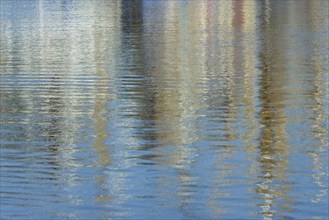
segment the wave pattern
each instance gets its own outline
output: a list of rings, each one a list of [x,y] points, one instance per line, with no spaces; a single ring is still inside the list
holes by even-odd
[[[328,216],[328,48],[328,1],[258,1],[254,0],[218,1],[139,1],[67,0],[63,1],[35,0],[27,1],[1,0],[1,55],[0,59],[1,133],[1,183],[0,216],[4,219],[102,219],[106,218],[143,219],[167,218],[184,219],[213,219],[226,218],[275,219],[280,218],[322,219]]]

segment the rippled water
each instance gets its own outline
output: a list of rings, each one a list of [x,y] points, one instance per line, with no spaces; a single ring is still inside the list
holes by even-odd
[[[328,214],[328,2],[320,0],[278,1],[271,0],[199,1],[43,0],[1,0],[1,91],[1,219],[107,219],[111,218],[156,219],[326,219]]]

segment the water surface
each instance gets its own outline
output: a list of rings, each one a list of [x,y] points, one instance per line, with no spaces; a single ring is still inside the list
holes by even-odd
[[[272,0],[198,1],[48,0],[0,0],[1,20],[0,87],[1,105],[1,185],[0,215],[2,219],[227,219],[328,219],[328,25],[328,2],[323,0],[276,1]]]

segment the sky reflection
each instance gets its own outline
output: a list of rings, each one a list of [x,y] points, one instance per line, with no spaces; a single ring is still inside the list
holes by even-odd
[[[1,133],[1,218],[53,218],[58,219],[139,218],[206,219],[231,218],[274,219],[279,218],[322,219],[328,216],[328,87],[328,3],[324,1],[274,1],[270,0],[202,1],[86,1],[51,1],[45,0],[17,1],[1,0],[1,55],[0,59]]]

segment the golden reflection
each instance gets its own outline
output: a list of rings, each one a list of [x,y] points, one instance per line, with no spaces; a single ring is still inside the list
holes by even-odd
[[[105,144],[108,133],[106,129],[106,125],[107,121],[106,117],[107,113],[106,106],[110,101],[109,87],[110,83],[110,78],[116,63],[116,57],[115,53],[119,50],[116,48],[120,45],[119,40],[119,28],[120,21],[114,18],[120,13],[118,5],[115,8],[116,4],[103,3],[99,1],[94,8],[94,14],[104,13],[102,17],[108,14],[113,15],[112,19],[100,20],[102,19],[95,19],[94,22],[93,38],[94,46],[94,65],[95,69],[94,72],[97,77],[95,85],[94,100],[94,107],[92,117],[95,122],[95,139],[92,145],[97,153],[99,158],[99,162],[101,166],[105,166],[111,163],[112,159],[109,155],[109,145]],[[115,33],[110,30],[116,30]]]
[[[195,217],[194,205],[206,209],[204,213],[216,218],[234,212],[233,206],[252,205],[260,210],[257,216],[266,219],[289,216],[294,210],[295,201],[290,196],[298,196],[299,184],[293,182],[301,169],[291,162],[292,155],[311,158],[312,162],[308,175],[316,192],[310,199],[312,203],[319,203],[328,196],[327,170],[328,130],[326,118],[327,113],[327,58],[324,43],[317,34],[328,34],[328,19],[320,18],[329,13],[324,8],[329,4],[318,1],[290,1],[286,3],[268,0],[202,1],[152,1],[156,10],[144,11],[144,5],[151,1],[75,1],[74,7],[65,7],[66,1],[61,1],[62,7],[73,11],[57,10],[50,19],[44,9],[48,1],[36,1],[39,19],[30,30],[23,30],[21,35],[11,32],[15,24],[9,22],[1,34],[6,44],[1,43],[1,70],[11,64],[8,75],[16,73],[15,82],[3,89],[18,100],[15,115],[25,114],[29,116],[18,120],[24,125],[35,125],[40,129],[22,128],[28,140],[50,143],[46,150],[57,153],[54,160],[73,175],[66,179],[65,190],[82,197],[86,196],[69,188],[81,182],[95,185],[94,199],[102,207],[109,205],[131,214],[126,208],[131,205],[131,210],[138,212],[135,202],[150,195],[155,202],[154,208],[163,208],[164,203],[187,218]],[[79,138],[83,122],[85,138],[92,141],[92,151],[96,156],[95,161],[84,160],[86,155],[92,155]],[[88,167],[91,162],[90,181],[76,167]],[[238,170],[246,163],[247,174],[240,178]],[[298,145],[308,145],[311,149],[304,153]],[[155,163],[143,164],[137,159],[149,159]],[[238,192],[252,187],[252,191],[245,194]],[[82,200],[71,200],[73,204],[78,205]],[[110,90],[116,90],[119,97],[115,97]],[[306,33],[310,29],[315,33]],[[241,156],[243,161],[236,161]]]
[[[235,111],[233,107],[236,101],[234,88],[236,83],[234,79],[236,71],[234,62],[235,58],[235,48],[234,44],[235,38],[234,33],[236,28],[232,25],[235,15],[233,1],[211,1],[208,6],[206,15],[208,28],[213,32],[208,32],[214,35],[207,35],[207,40],[204,44],[208,48],[206,59],[208,61],[214,60],[215,61],[205,63],[208,76],[207,94],[209,94],[208,107],[210,110],[214,106],[220,106],[220,109],[215,109],[217,114],[210,116],[211,121],[216,122],[216,128],[213,128],[216,133],[216,141],[213,158],[209,165],[214,168],[211,174],[211,194],[208,198],[207,204],[217,218],[225,212],[225,204],[220,200],[231,195],[229,192],[224,192],[223,188],[228,184],[225,180],[226,176],[231,176],[233,170],[232,166],[228,165],[226,161],[232,158],[233,149],[231,146],[227,146],[227,142],[233,141],[237,138],[236,133],[232,125],[234,123],[231,119],[234,117]],[[210,50],[214,45],[218,45],[218,50]],[[210,13],[214,17],[209,17]]]
[[[235,31],[236,31],[232,21],[236,18],[234,6],[235,1],[218,1],[219,6],[218,19],[219,27],[218,34],[219,50],[218,54],[219,62],[219,66],[218,70],[215,74],[215,76],[218,80],[218,87],[222,89],[214,88],[214,90],[219,94],[215,94],[214,91],[209,91],[212,96],[214,96],[214,99],[208,105],[218,105],[222,107],[224,115],[215,117],[221,117],[220,119],[224,121],[225,131],[224,137],[227,141],[231,141],[236,140],[236,133],[231,125],[233,122],[232,120],[234,116],[235,112],[234,105],[236,101],[234,92],[234,88],[236,83],[235,77],[236,71],[235,60],[236,62],[236,46],[234,41],[236,40]],[[218,98],[223,102],[219,104],[215,98]]]
[[[189,67],[190,58],[187,51],[182,48],[188,48],[188,45],[184,45],[186,42],[181,33],[178,27],[179,23],[179,10],[177,10],[179,2],[171,1],[163,9],[166,16],[163,20],[165,28],[163,35],[163,42],[158,46],[164,48],[157,48],[164,53],[157,57],[157,63],[154,75],[154,80],[157,86],[157,92],[155,98],[155,125],[158,130],[165,132],[157,134],[157,139],[166,145],[174,145],[176,150],[172,152],[171,158],[172,162],[178,166],[185,164],[191,149],[185,147],[185,145],[193,143],[195,136],[192,132],[193,125],[192,121],[194,112],[198,107],[198,102],[196,94],[195,77],[193,74],[194,70],[184,69]],[[188,63],[182,63],[183,60]],[[185,76],[189,73],[189,77]]]
[[[259,93],[261,111],[259,113],[260,123],[262,127],[260,132],[259,143],[259,160],[261,167],[259,176],[261,179],[257,184],[256,192],[260,194],[263,201],[259,205],[262,210],[260,213],[267,219],[271,219],[274,214],[283,215],[282,211],[284,212],[292,210],[292,202],[288,195],[289,187],[285,182],[287,177],[286,177],[288,158],[287,138],[285,132],[287,119],[285,113],[285,107],[284,103],[286,95],[284,86],[286,81],[284,62],[278,55],[285,53],[281,44],[283,36],[278,33],[274,36],[272,31],[276,30],[281,21],[277,20],[276,8],[273,9],[269,1],[265,1],[262,6],[263,10],[261,15],[262,23],[262,32],[264,40],[260,53],[261,70],[262,70],[259,81],[260,90]],[[284,200],[281,210],[276,210],[275,206],[278,200]],[[275,184],[275,181],[280,181],[280,184]]]
[[[256,43],[259,39],[257,37],[257,10],[255,1],[245,1],[242,9],[244,17],[243,21],[242,30],[243,34],[242,45],[243,45],[242,49],[243,57],[241,67],[243,79],[242,84],[243,91],[242,100],[244,104],[245,109],[245,113],[243,117],[247,120],[246,125],[247,130],[242,137],[245,145],[245,150],[250,153],[255,152],[256,145],[255,141],[259,126],[256,113],[257,107],[257,96],[258,92],[257,87],[257,82],[256,82],[259,72],[257,68],[257,64],[258,60],[257,57],[258,49]]]
[[[312,199],[312,202],[316,203],[320,202],[326,195],[328,199],[328,177],[327,168],[325,160],[327,160],[326,156],[328,152],[328,140],[329,126],[328,119],[325,114],[328,113],[328,99],[329,95],[328,78],[328,55],[324,52],[320,52],[325,43],[328,47],[328,42],[319,42],[315,37],[311,42],[312,51],[310,60],[312,71],[315,75],[313,80],[314,88],[311,95],[312,95],[314,102],[312,109],[314,113],[314,117],[313,130],[318,144],[317,145],[313,152],[310,153],[313,163],[313,170],[314,174],[312,176],[315,185],[321,187]],[[320,19],[329,12],[324,8],[329,8],[329,4],[327,1],[324,6],[316,1],[308,2],[310,10],[309,16],[311,20],[311,29],[317,33],[321,31],[326,31],[327,35],[329,32],[329,19]]]
[[[200,86],[200,81],[202,82],[207,78],[205,68],[206,53],[204,45],[207,37],[202,30],[205,28],[206,9],[204,3],[194,2],[188,2],[184,4],[178,1],[169,1],[163,6],[162,11],[158,13],[163,16],[160,21],[156,21],[152,19],[145,21],[147,26],[146,33],[147,36],[156,34],[149,39],[156,38],[159,42],[156,43],[156,48],[152,48],[155,44],[149,40],[150,46],[146,43],[145,47],[154,51],[154,67],[152,77],[156,88],[156,92],[154,98],[154,112],[152,112],[154,119],[155,137],[160,143],[162,150],[167,149],[166,157],[159,160],[168,164],[169,168],[174,168],[178,175],[174,180],[178,182],[179,187],[175,193],[179,200],[179,208],[183,211],[188,208],[189,204],[193,199],[194,191],[192,186],[196,184],[197,178],[191,176],[191,170],[194,163],[198,156],[193,144],[199,137],[194,133],[196,124],[194,120],[198,110],[203,108],[204,101],[199,98],[204,88]],[[148,28],[152,27],[154,22],[161,22],[164,29],[155,34],[151,28],[149,33]]]
[[[111,134],[107,129],[108,118],[107,117],[109,111],[107,107],[113,98],[110,86],[112,82],[111,80],[114,76],[115,65],[117,65],[117,55],[120,45],[120,26],[121,22],[119,18],[121,17],[120,4],[115,2],[110,3],[101,1],[97,1],[97,4],[92,8],[95,15],[99,15],[94,20],[92,32],[93,48],[93,61],[94,73],[97,78],[95,81],[95,89],[93,92],[93,103],[94,107],[91,116],[94,122],[94,140],[92,144],[99,160],[98,165],[103,168],[112,163],[112,159],[110,155],[112,150],[111,146],[107,143]],[[100,171],[97,177],[97,194],[95,199],[99,204],[104,204],[113,199],[113,189],[117,188],[118,180],[115,176],[111,181],[111,185],[109,185],[109,176],[104,171]],[[106,16],[111,15],[110,18]]]
[[[96,135],[95,140],[92,145],[93,145],[99,157],[100,163],[100,165],[104,166],[110,163],[111,163],[111,158],[109,156],[109,152],[108,145],[104,144],[108,135],[106,131],[106,121],[104,117],[105,113],[105,112],[104,108],[108,101],[108,99],[106,96],[107,91],[106,90],[106,86],[104,89],[104,84],[102,83],[106,83],[106,80],[99,79],[96,84],[95,103],[94,110],[92,116],[92,117],[95,121],[95,133]],[[101,70],[96,70],[96,75],[100,77],[106,77],[106,74]],[[96,68],[98,68],[97,65],[96,63]]]
[[[176,192],[180,202],[180,209],[183,209],[188,203],[188,198],[190,194],[184,185],[189,185],[193,179],[189,175],[190,166],[196,156],[194,148],[186,145],[193,143],[194,135],[191,131],[193,130],[192,116],[195,110],[197,101],[191,92],[191,88],[193,88],[193,81],[190,81],[193,77],[186,78],[186,73],[189,71],[181,68],[189,65],[181,62],[190,62],[186,52],[182,50],[184,42],[184,36],[178,27],[180,19],[179,8],[179,2],[174,1],[170,1],[164,9],[164,27],[162,48],[163,52],[162,56],[158,57],[160,63],[157,64],[157,73],[155,76],[155,81],[158,88],[155,98],[155,125],[158,131],[164,131],[164,133],[157,133],[156,138],[164,145],[173,147],[167,158],[170,167],[175,168],[178,175],[177,178],[181,186]]]

